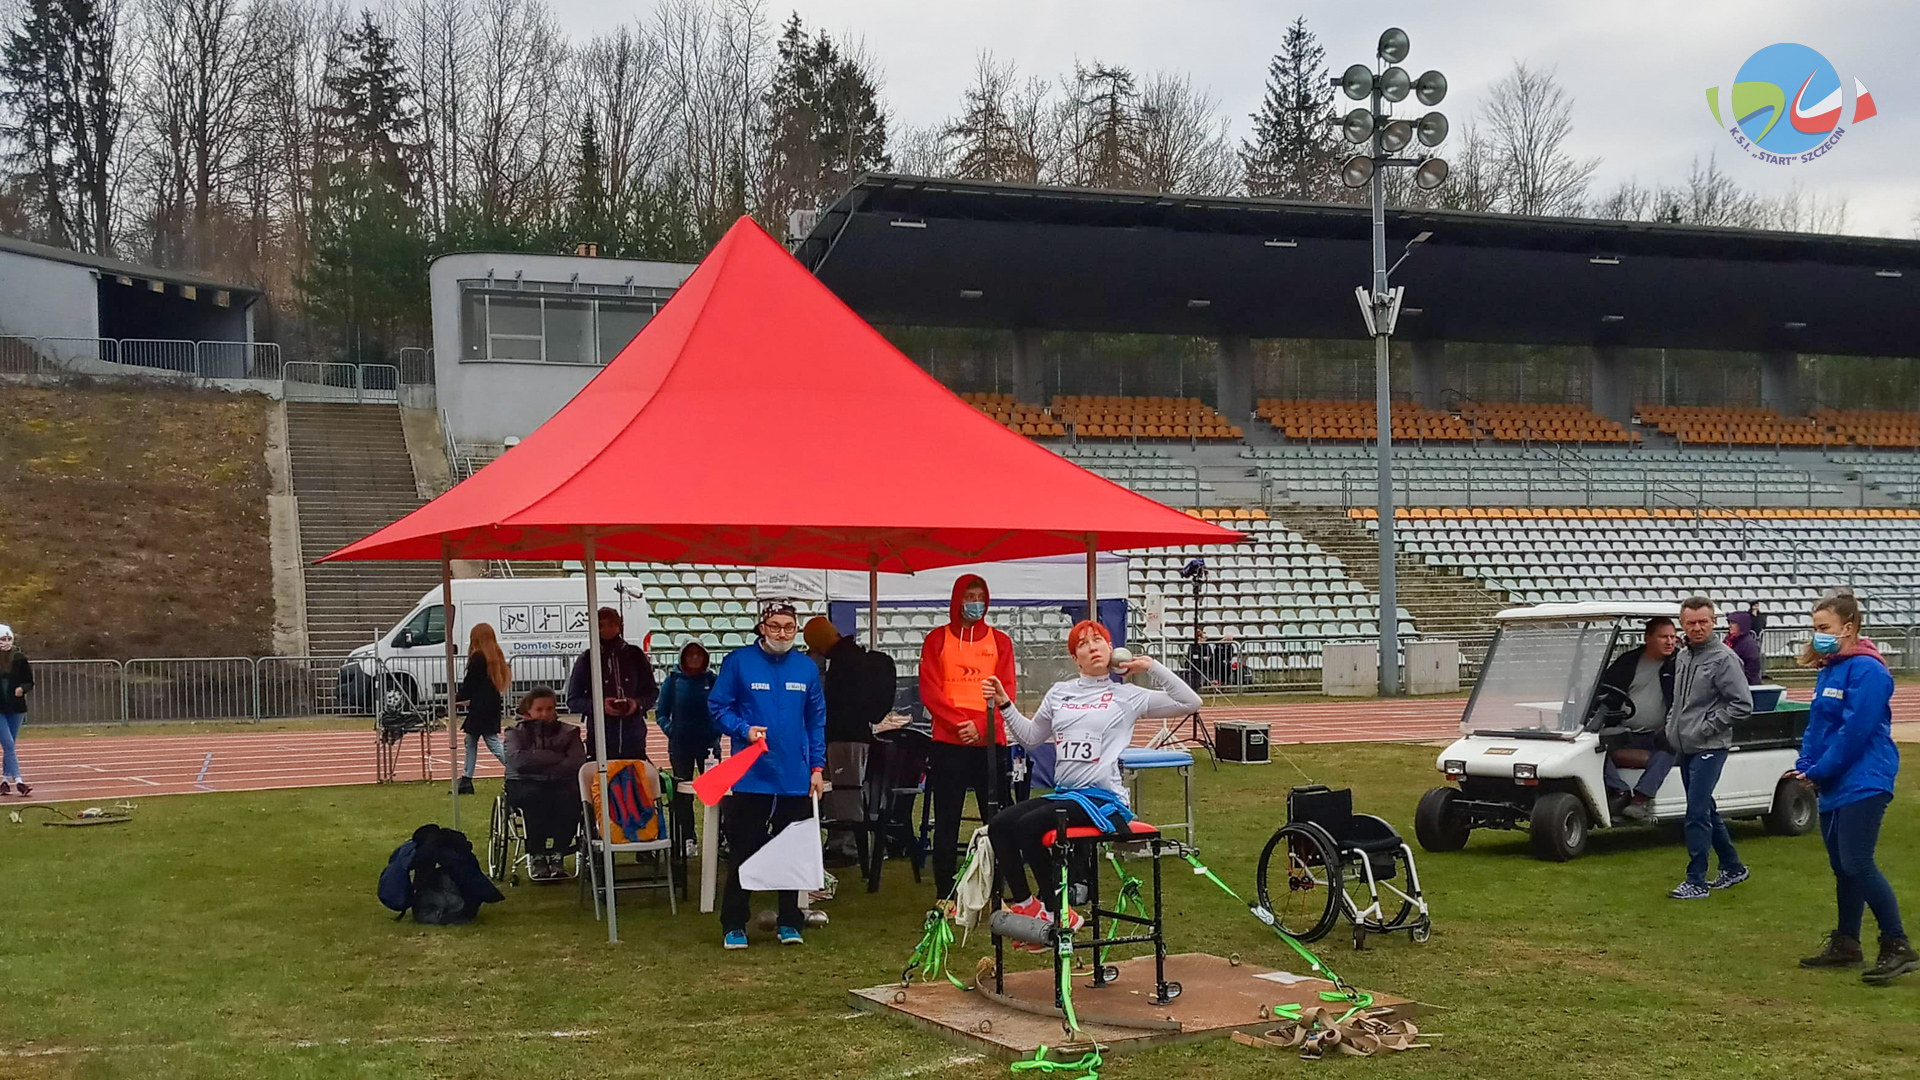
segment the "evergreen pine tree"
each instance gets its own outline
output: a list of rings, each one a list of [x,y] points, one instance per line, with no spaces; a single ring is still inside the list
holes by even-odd
[[[1241,152],[1249,195],[1308,200],[1326,200],[1337,195],[1334,170],[1341,156],[1340,136],[1333,126],[1335,93],[1324,60],[1325,52],[1300,16],[1288,28],[1279,53],[1270,62],[1266,90],[1260,111],[1253,116],[1253,140],[1243,140]]]

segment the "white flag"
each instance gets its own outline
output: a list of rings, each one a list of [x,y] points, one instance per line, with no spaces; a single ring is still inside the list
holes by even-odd
[[[816,890],[824,888],[825,881],[820,824],[816,802],[815,817],[791,823],[738,867],[740,886],[747,891]]]

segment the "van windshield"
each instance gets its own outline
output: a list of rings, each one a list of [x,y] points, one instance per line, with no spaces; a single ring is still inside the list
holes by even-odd
[[[435,605],[418,612],[401,627],[394,636],[394,645],[399,646],[436,646],[445,644],[445,610],[443,606]]]
[[[1610,623],[1520,622],[1503,626],[1490,648],[1462,727],[1463,732],[1534,731],[1568,734],[1581,730],[1616,628]]]

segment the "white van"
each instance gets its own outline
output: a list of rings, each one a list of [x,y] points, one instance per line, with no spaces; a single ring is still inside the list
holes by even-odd
[[[559,578],[473,578],[452,581],[455,624],[456,680],[463,675],[471,627],[484,622],[492,625],[512,669],[516,690],[544,684],[562,692],[576,656],[587,649],[596,623],[588,607],[584,577]],[[422,705],[445,700],[446,666],[446,618],[439,587],[424,594],[411,611],[375,641],[354,650],[338,673],[341,706],[363,710],[371,705],[382,670],[390,680],[389,697],[402,696]],[[598,582],[599,605],[623,612],[626,640],[648,649],[652,627],[643,585],[634,577],[602,576]]]

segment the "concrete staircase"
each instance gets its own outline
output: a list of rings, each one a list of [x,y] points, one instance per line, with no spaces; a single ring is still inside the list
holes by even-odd
[[[1493,626],[1489,616],[1512,605],[1504,597],[1489,591],[1473,579],[1427,566],[1424,562],[1401,555],[1396,561],[1396,588],[1399,606],[1407,609],[1422,637],[1462,642],[1462,651],[1477,656]],[[1348,518],[1345,510],[1297,507],[1275,507],[1270,513],[1345,565],[1347,575],[1377,592],[1379,585],[1378,537],[1361,522]]]
[[[293,491],[299,507],[301,557],[304,568],[308,645],[312,656],[338,656],[372,640],[375,634],[391,628],[428,591],[441,582],[438,565],[421,562],[376,562],[315,565],[315,560],[394,521],[423,504],[396,406],[300,402],[286,403]]]

